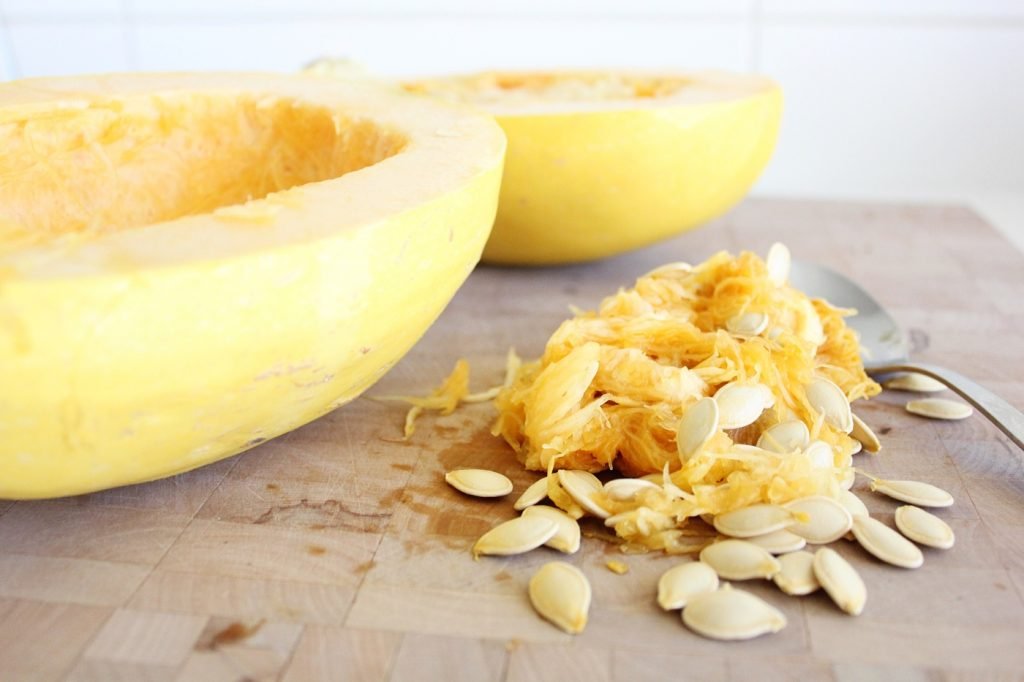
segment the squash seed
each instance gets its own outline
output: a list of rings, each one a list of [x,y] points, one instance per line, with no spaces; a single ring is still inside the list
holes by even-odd
[[[838,502],[831,498],[823,496],[811,496],[794,500],[783,506],[790,511],[804,514],[807,518],[806,522],[797,522],[790,526],[788,530],[806,539],[811,544],[828,544],[838,539],[852,529],[852,515]]]
[[[632,501],[641,491],[655,489],[660,489],[660,486],[649,480],[637,478],[620,478],[611,480],[605,483],[603,487],[604,492],[607,497],[616,501]]]
[[[954,502],[952,495],[946,491],[928,483],[908,480],[894,480],[872,479],[870,489],[894,499],[923,507],[950,507]]]
[[[923,554],[919,548],[896,531],[870,516],[858,516],[854,518],[852,531],[859,544],[867,551],[878,559],[895,566],[911,569],[920,567],[923,563]]]
[[[803,449],[809,444],[810,436],[807,426],[801,420],[787,420],[774,425],[763,431],[757,442],[757,447],[782,454],[787,454]]]
[[[909,505],[898,507],[895,513],[895,523],[900,532],[909,539],[926,546],[941,549],[949,549],[955,544],[955,534],[948,524],[938,517],[920,508]]]
[[[758,597],[746,591],[735,589],[727,584],[717,590],[696,595],[682,612],[682,620],[687,627],[701,635],[716,640],[741,640],[750,639],[764,634],[778,632],[786,626],[786,618],[780,611]]]
[[[578,519],[584,516],[585,511],[563,487],[557,474],[553,475],[549,474],[546,478],[547,482],[547,496],[558,508],[563,510],[573,518]]]
[[[517,511],[522,511],[528,507],[538,504],[548,496],[548,477],[544,476],[536,481],[527,488],[514,503],[513,508]]]
[[[772,554],[776,555],[794,552],[803,549],[806,545],[806,540],[802,537],[795,534],[787,530],[784,529],[758,536],[747,538],[747,541],[760,547]]]
[[[854,439],[860,443],[867,452],[874,454],[878,453],[881,449],[881,443],[877,436],[869,426],[855,413],[851,413],[853,422],[853,429],[850,434]]]
[[[623,575],[629,572],[629,565],[621,561],[613,559],[610,559],[605,561],[605,566],[612,572],[618,575]]]
[[[883,382],[883,386],[887,389],[913,392],[928,393],[940,392],[948,389],[946,385],[931,377],[919,373],[909,372],[894,377]]]
[[[720,387],[713,398],[717,404],[719,414],[718,427],[727,430],[742,428],[751,424],[759,418],[764,409],[765,395],[757,385],[732,382]]]
[[[823,469],[831,469],[835,467],[834,454],[832,446],[824,441],[819,440],[815,440],[808,445],[804,450],[804,454],[808,457],[813,467]]]
[[[671,610],[684,608],[691,599],[699,594],[715,591],[719,585],[719,579],[717,573],[708,565],[699,561],[692,561],[675,566],[664,573],[659,580],[657,601],[663,610]]]
[[[833,382],[823,377],[816,377],[805,388],[806,397],[809,404],[818,412],[824,415],[825,421],[834,427],[845,433],[850,433],[853,428],[852,414],[849,402],[842,390]]]
[[[576,520],[560,509],[549,506],[531,506],[523,510],[522,517],[535,516],[546,518],[557,524],[557,532],[543,544],[564,553],[571,554],[579,550],[581,541],[581,532],[580,527]]]
[[[589,582],[584,574],[573,565],[559,561],[546,563],[531,578],[528,585],[528,592],[531,603],[538,614],[569,634],[577,634],[583,631],[587,623],[592,594]]]
[[[474,558],[478,558],[480,554],[506,556],[524,553],[537,548],[549,541],[559,530],[558,524],[550,519],[539,516],[522,516],[502,523],[488,531],[476,541],[473,547]]]
[[[445,481],[454,488],[466,494],[477,497],[500,497],[506,495],[512,491],[513,487],[511,480],[497,472],[484,469],[459,469],[445,473]]]
[[[601,519],[606,519],[610,516],[610,512],[602,507],[593,496],[603,491],[603,487],[599,479],[589,472],[580,470],[562,469],[557,472],[558,480],[565,492],[581,507],[587,512]]]
[[[766,329],[769,323],[769,316],[762,312],[747,312],[733,317],[726,321],[726,329],[731,333],[740,336],[758,336]]]
[[[757,504],[715,515],[713,522],[717,531],[725,535],[737,538],[748,538],[766,534],[783,529],[795,522],[793,513],[777,505],[763,504]]]
[[[842,472],[841,477],[838,482],[841,490],[849,491],[852,488],[855,482],[855,471],[851,468],[847,468]]]
[[[718,429],[719,421],[719,406],[715,399],[705,397],[699,400],[685,411],[677,427],[676,442],[678,452],[684,463],[695,455],[708,441]]]
[[[743,540],[730,539],[714,543],[704,548],[699,555],[700,560],[713,568],[720,577],[729,580],[743,580],[759,578],[769,578],[780,570],[778,560],[764,549],[752,543]]]
[[[778,557],[782,569],[772,577],[773,581],[785,594],[793,596],[801,596],[813,593],[821,587],[814,573],[814,555],[806,551],[795,551]]]
[[[783,243],[775,242],[768,250],[765,262],[768,277],[771,282],[779,287],[785,285],[788,279],[791,267],[791,256],[787,247]]]
[[[939,420],[961,420],[970,417],[973,413],[973,407],[964,403],[938,398],[927,398],[909,401],[905,406],[906,411],[916,415]]]
[[[862,612],[866,602],[867,594],[863,580],[853,566],[834,550],[826,546],[818,549],[814,556],[813,565],[815,577],[836,604],[844,611],[852,615],[858,615]]]
[[[848,490],[842,490],[837,501],[853,516],[868,516],[869,512],[863,501],[855,494]]]

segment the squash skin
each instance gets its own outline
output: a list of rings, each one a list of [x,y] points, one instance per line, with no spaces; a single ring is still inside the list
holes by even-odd
[[[6,388],[0,392],[0,498],[21,499],[70,495],[169,476],[238,453],[310,421],[358,396],[399,360],[435,320],[478,261],[494,217],[505,143],[500,130],[484,117],[449,108],[433,117],[459,126],[478,149],[441,181],[409,191],[408,201],[389,189],[364,216],[332,215],[333,195],[379,186],[400,168],[404,174],[416,165],[400,154],[339,178],[295,188],[268,225],[249,225],[207,214],[131,230],[80,247],[58,248],[64,267],[48,266],[38,252],[0,258],[0,380]],[[303,77],[222,75],[169,77],[154,88],[187,88],[290,90]],[[211,252],[191,258],[153,254],[151,263],[110,255],[154,252],[180,232],[183,239],[213,231]],[[80,99],[99,89],[90,83],[39,80],[32,88],[73,91]],[[123,77],[123,86],[106,84],[95,97],[147,91],[145,77]],[[411,135],[410,146],[443,149],[446,141],[434,138],[419,146],[419,131]],[[405,106],[392,95],[379,94],[383,106]],[[411,104],[410,121],[422,104]]]
[[[488,263],[541,266],[595,260],[645,246],[703,224],[727,211],[744,196],[771,158],[778,134],[782,110],[782,91],[771,81],[762,77],[715,72],[698,72],[690,74],[610,74],[692,81],[694,97],[683,90],[679,97],[609,101],[565,101],[558,98],[506,104],[488,101],[478,105],[492,112],[508,137],[508,148],[497,218],[482,259]],[[406,84],[411,90],[442,95],[455,83],[471,90],[474,82],[601,77],[601,72],[500,73],[423,80]]]

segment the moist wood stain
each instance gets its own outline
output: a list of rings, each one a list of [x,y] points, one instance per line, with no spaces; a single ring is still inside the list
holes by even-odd
[[[267,483],[265,487],[267,491],[275,492],[280,490],[280,486],[278,484],[271,482],[272,483]]]
[[[236,643],[249,638],[258,632],[266,622],[262,619],[252,625],[247,625],[237,621],[232,622],[222,629],[213,634],[212,638],[208,642],[207,648],[211,649],[215,649],[219,647]]]
[[[405,463],[393,463],[389,466],[394,469],[399,471],[410,472],[414,470],[414,465]]]
[[[307,547],[308,553],[314,556],[319,556],[323,555],[327,553],[327,550],[324,546],[312,544]]]

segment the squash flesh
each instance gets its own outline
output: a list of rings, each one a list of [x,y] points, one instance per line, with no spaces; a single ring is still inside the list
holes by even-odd
[[[0,159],[0,205],[4,206],[0,240],[9,250],[16,245],[37,244],[66,235],[86,237],[212,211],[308,183],[334,178],[393,156],[405,144],[401,134],[378,130],[372,122],[347,120],[328,108],[282,98],[192,94],[135,97],[112,102],[99,102],[85,108],[59,109],[0,124],[0,143],[6,152]]]

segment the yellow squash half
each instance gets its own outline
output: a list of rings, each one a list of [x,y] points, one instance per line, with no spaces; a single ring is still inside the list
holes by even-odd
[[[484,261],[512,264],[553,264],[595,259],[638,248],[699,225],[724,212],[742,198],[767,163],[775,145],[782,108],[781,92],[772,82],[762,77],[712,72],[652,75],[568,72],[564,73],[494,73],[408,82],[406,88],[448,99],[472,103],[494,114],[508,137],[508,149],[497,219],[484,253]]]
[[[138,75],[20,81],[0,86],[0,420],[0,498],[35,498],[73,494],[172,475],[227,456],[288,431],[356,397],[394,364],[431,325],[478,260],[494,217],[505,145],[501,131],[488,117],[393,90],[299,76],[242,74]]]

